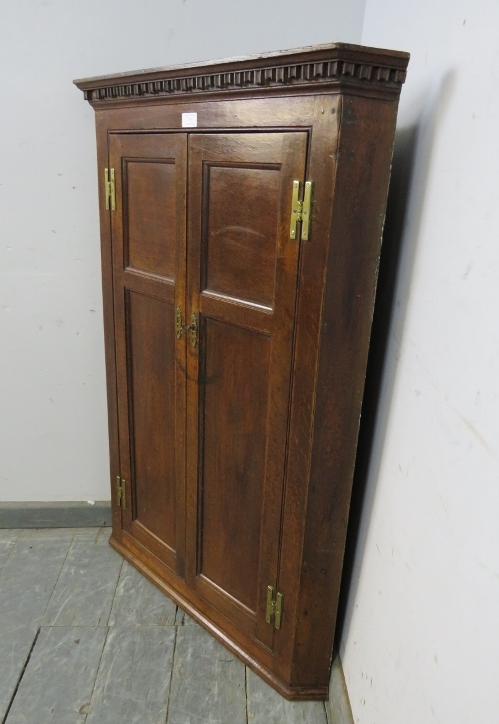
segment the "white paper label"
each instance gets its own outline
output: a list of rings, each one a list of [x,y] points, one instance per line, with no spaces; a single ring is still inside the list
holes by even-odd
[[[197,113],[193,112],[190,112],[186,113],[182,113],[182,127],[197,127]]]

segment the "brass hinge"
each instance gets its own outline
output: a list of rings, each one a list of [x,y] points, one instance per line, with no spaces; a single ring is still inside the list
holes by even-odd
[[[312,181],[305,182],[303,200],[299,201],[300,189],[300,180],[294,180],[292,194],[292,207],[290,223],[290,239],[297,239],[297,223],[301,221],[301,239],[305,241],[309,241],[309,231],[311,210],[312,188]]]
[[[282,611],[283,597],[281,593],[277,592],[274,600],[274,591],[273,587],[269,585],[267,588],[266,623],[272,623],[272,617],[274,617],[274,627],[279,630],[281,626]]]
[[[112,167],[111,169],[105,168],[105,190],[106,206],[106,210],[110,209],[114,211],[116,207],[115,182],[115,171]]]
[[[180,307],[176,307],[175,314],[175,321],[176,335],[177,339],[181,338],[183,332],[189,332],[190,336],[190,343],[193,348],[197,348],[198,338],[198,316],[194,312],[191,316],[191,325],[184,325],[182,321],[182,312]]]
[[[125,480],[118,475],[116,480],[117,492],[117,499],[118,505],[124,509],[126,509],[126,493]]]

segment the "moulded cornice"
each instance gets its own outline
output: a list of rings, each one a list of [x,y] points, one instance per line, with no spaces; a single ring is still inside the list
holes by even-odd
[[[405,53],[382,50],[338,43],[249,57],[147,70],[75,80],[75,84],[84,92],[84,98],[94,105],[106,102],[174,96],[188,96],[213,93],[228,95],[245,91],[272,91],[284,88],[299,90],[313,87],[315,93],[319,86],[343,85],[389,91],[389,95],[399,94],[401,85],[405,80],[409,55]]]

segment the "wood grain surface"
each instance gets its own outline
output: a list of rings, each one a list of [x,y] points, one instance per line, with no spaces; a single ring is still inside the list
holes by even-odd
[[[99,174],[108,165],[116,171],[116,211],[107,211],[100,200],[112,485],[118,476],[125,481],[127,505],[121,508],[113,489],[113,547],[277,690],[289,698],[326,698],[346,534],[398,102],[409,55],[340,43],[247,58],[77,81],[97,112]],[[305,180],[313,181],[309,241],[290,237],[293,181],[299,181],[301,199]],[[280,630],[266,620],[267,586],[282,594],[284,603]],[[183,128],[184,113],[196,113],[197,127]]]

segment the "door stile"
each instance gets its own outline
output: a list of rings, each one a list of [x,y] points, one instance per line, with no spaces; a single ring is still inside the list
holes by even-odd
[[[175,445],[176,505],[177,516],[176,527],[177,554],[176,559],[176,571],[179,576],[185,578],[186,544],[186,459],[187,455],[186,438],[187,372],[187,358],[186,354],[187,342],[185,335],[179,338],[175,335],[175,416],[176,422]],[[187,302],[186,291],[187,263],[187,165],[188,158],[187,134],[182,134],[182,151],[177,158],[178,171],[180,180],[177,186],[176,244],[175,253],[176,278],[175,287],[175,309],[186,309]]]
[[[202,455],[199,445],[200,410],[202,406],[200,380],[200,356],[202,360],[204,345],[203,320],[199,313],[199,293],[201,282],[201,219],[195,212],[188,215],[187,220],[186,289],[186,312],[185,316],[186,322],[197,314],[198,326],[198,343],[196,347],[186,343],[186,466],[185,470],[186,480],[186,581],[189,586],[194,587],[199,565],[198,557],[200,528],[198,498],[199,463]],[[189,209],[198,209],[201,202],[200,189],[194,182],[195,172],[202,160],[203,136],[194,134],[188,136],[187,157],[188,200],[187,204]]]
[[[110,215],[111,234],[113,253],[113,282],[115,333],[116,361],[119,446],[119,469],[114,472],[113,483],[121,478],[124,482],[125,500],[125,506],[118,500],[121,510],[121,523],[122,529],[128,529],[131,522],[132,499],[130,482],[131,478],[131,463],[128,424],[127,361],[128,354],[127,345],[127,294],[123,282],[123,270],[125,265],[123,203],[122,162],[121,138],[112,134],[109,138],[109,167],[115,169],[115,192],[116,206],[115,210],[107,211]]]

